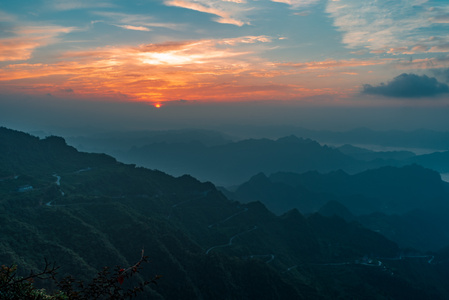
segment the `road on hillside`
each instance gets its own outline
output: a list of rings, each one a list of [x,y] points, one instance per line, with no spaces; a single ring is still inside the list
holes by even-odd
[[[207,254],[212,250],[218,248],[227,247],[232,245],[235,238],[250,232],[257,229],[259,227],[255,226],[254,227],[250,229],[232,236],[227,244],[214,246],[210,248],[206,251],[206,255]]]

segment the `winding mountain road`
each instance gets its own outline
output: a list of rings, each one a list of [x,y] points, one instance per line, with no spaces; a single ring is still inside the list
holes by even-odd
[[[60,187],[61,176],[60,176],[56,174],[51,175],[56,178],[56,180],[55,184]],[[63,197],[65,194],[60,188],[60,192]]]
[[[248,208],[244,208],[243,210],[236,213],[230,216],[223,220],[213,224],[209,225],[208,228],[212,228],[212,227],[225,222],[240,214],[244,213],[248,211]]]
[[[255,226],[254,227],[250,229],[232,236],[227,244],[214,246],[210,248],[206,251],[206,255],[207,254],[214,249],[219,248],[231,246],[233,244],[233,240],[238,237],[245,234],[257,229],[259,227]]]

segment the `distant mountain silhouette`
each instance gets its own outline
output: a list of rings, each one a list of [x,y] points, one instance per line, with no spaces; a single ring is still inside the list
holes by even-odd
[[[345,220],[345,221],[350,222],[357,220],[357,216],[356,216],[349,211],[346,207],[337,201],[335,201],[331,200],[324,204],[318,211],[319,214],[325,216],[331,217],[335,216],[340,217]]]
[[[449,150],[449,132],[442,132],[425,129],[421,129],[410,131],[392,130],[378,131],[365,128],[358,128],[346,131],[312,130],[301,128],[293,128],[289,131],[297,135],[306,137],[320,141],[322,143],[326,143],[342,145],[346,144],[369,145],[375,145],[387,147],[407,148]]]
[[[437,152],[429,154],[426,154],[414,157],[407,160],[426,167],[437,171],[441,173],[449,173],[449,151],[444,151],[446,152]]]
[[[375,213],[360,216],[356,219],[366,227],[379,233],[401,245],[401,247],[418,249],[422,251],[436,251],[441,249],[449,244],[449,235],[446,229],[449,227],[449,221],[447,217],[449,212],[448,210],[443,210],[438,212],[425,210],[417,210],[401,215],[388,215],[380,213]]]
[[[153,144],[140,147],[135,147],[119,158],[151,168],[161,169],[171,174],[178,175],[187,173],[204,180],[209,180],[218,184],[229,185],[241,182],[253,174],[260,172],[270,173],[279,171],[302,172],[309,170],[329,171],[339,169],[346,169],[350,171],[362,169],[359,162],[335,149],[329,148],[311,140],[289,136],[277,140],[261,139],[251,139],[209,147],[197,142],[172,144],[164,143]]]
[[[384,165],[395,166],[402,166],[415,163],[442,173],[449,173],[449,151],[436,152],[428,154],[415,155],[413,152],[407,151],[374,151],[346,144],[337,148],[341,152],[355,159],[368,162],[373,166],[380,166]]]
[[[232,192],[228,192],[228,197],[242,202],[255,201],[260,201],[275,213],[280,214],[292,208],[296,208],[305,213],[318,212],[326,216],[336,215],[348,221],[357,221],[369,228],[378,232],[395,241],[404,247],[412,247],[423,250],[438,249],[449,243],[449,235],[445,230],[449,225],[447,217],[449,213],[449,184],[442,181],[437,172],[415,165],[401,167],[384,167],[351,175],[341,171],[324,174],[316,172],[307,172],[302,174],[281,172],[275,173],[268,177],[263,174],[259,174],[239,186]]]
[[[186,129],[182,130],[169,130],[147,131],[106,132],[82,136],[72,136],[66,138],[67,142],[81,150],[92,152],[104,152],[114,154],[126,152],[133,147],[141,147],[149,144],[162,143],[176,144],[183,143],[198,142],[207,146],[212,146],[219,145],[231,142],[232,138],[220,132],[210,130],[192,129]]]
[[[237,135],[243,138],[265,138],[276,139],[291,134],[301,137],[318,141],[322,144],[335,145],[342,145],[346,144],[378,146],[395,148],[422,149],[433,149],[441,151],[449,149],[449,131],[439,131],[426,129],[406,130],[375,130],[364,127],[355,128],[350,130],[314,130],[302,127],[294,126],[277,125],[269,124],[271,125],[247,126],[243,127],[239,125],[233,126],[227,126],[228,131],[236,132]]]
[[[190,174],[202,180],[207,180],[219,185],[228,186],[240,183],[258,172],[271,173],[283,171],[299,173],[314,170],[321,172],[335,171],[339,169],[349,173],[354,173],[383,166],[403,166],[416,163],[443,173],[449,171],[449,160],[439,152],[434,155],[416,155],[410,151],[374,151],[347,144],[335,147],[323,146],[311,139],[289,136],[273,140],[264,138],[235,141],[230,136],[214,131],[192,129],[187,130],[149,131],[107,133],[85,136],[71,137],[67,139],[69,144],[86,151],[107,153],[126,163],[131,163],[153,169],[159,169],[176,176]],[[297,128],[291,130],[304,137],[314,137],[322,143],[339,144],[350,142],[369,145],[388,145],[392,147],[413,147],[445,149],[443,143],[437,143],[447,134],[422,130],[410,132],[396,131],[378,132],[362,128],[346,132],[314,131]]]
[[[329,193],[318,191],[312,191],[305,186],[300,184],[291,184],[288,182],[278,181],[276,182],[267,177],[264,173],[260,173],[254,176],[248,181],[239,186],[234,193],[228,193],[229,197],[245,203],[255,201],[260,201],[270,210],[279,215],[284,213],[292,208],[296,208],[302,212],[308,213],[317,212],[327,201],[340,199],[336,196]]]
[[[355,214],[362,214],[374,212],[383,212],[388,214],[397,213],[402,213],[421,208],[436,210],[448,207],[448,184],[442,181],[439,174],[434,171],[415,165],[401,167],[384,167],[350,175],[342,171],[331,172],[324,174],[313,171],[300,174],[296,173],[278,172],[267,177],[262,174],[257,175],[241,185],[235,191],[234,196],[237,200],[245,202],[259,200],[265,203],[269,208],[278,213],[285,211],[285,208],[297,208],[306,213],[315,212],[329,200],[335,200],[341,203]]]
[[[396,159],[400,161],[410,159],[416,156],[416,154],[410,151],[373,151],[363,148],[354,146],[347,144],[336,148],[344,154],[352,157],[356,159],[364,161],[383,160],[388,160],[393,162],[393,164]]]

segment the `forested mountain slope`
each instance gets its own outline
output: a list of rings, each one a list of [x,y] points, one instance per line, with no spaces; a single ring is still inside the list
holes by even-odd
[[[408,259],[395,243],[355,223],[348,223],[340,218],[323,216],[316,214],[306,217],[295,209],[277,217],[258,202],[243,204],[229,200],[210,183],[202,183],[187,175],[176,178],[161,172],[123,164],[106,155],[82,153],[66,145],[64,139],[52,137],[41,140],[23,133],[0,128],[0,262],[5,265],[18,264],[21,270],[39,270],[45,257],[61,266],[60,276],[70,274],[81,279],[90,279],[102,266],[131,265],[138,260],[143,247],[150,260],[136,280],[152,278],[156,274],[162,274],[157,286],[145,290],[142,299],[334,299],[338,298],[413,299],[443,299],[449,297],[447,262],[435,254],[430,264],[428,254]]]

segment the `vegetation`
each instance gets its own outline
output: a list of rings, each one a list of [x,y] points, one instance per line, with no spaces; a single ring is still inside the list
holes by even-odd
[[[32,273],[25,277],[17,276],[17,266],[15,265],[9,267],[4,265],[1,266],[0,273],[0,299],[4,300],[13,299],[33,299],[37,300],[46,299],[69,299],[64,293],[59,292],[53,295],[49,295],[44,289],[37,289],[32,282],[37,279],[50,279],[55,273],[57,268],[51,267],[47,264],[42,272],[35,274]]]
[[[89,283],[75,279],[71,276],[67,276],[61,280],[57,279],[57,270],[60,268],[51,265],[45,260],[45,266],[41,272],[37,273],[31,272],[27,277],[21,277],[17,275],[17,265],[9,267],[3,265],[0,270],[0,299],[30,299],[39,300],[43,299],[54,300],[61,300],[65,299],[70,300],[107,299],[129,299],[137,296],[139,293],[144,291],[145,287],[151,283],[157,284],[157,280],[162,276],[157,275],[150,280],[141,282],[136,286],[125,288],[123,287],[125,282],[130,286],[129,282],[130,278],[136,275],[142,268],[141,264],[148,261],[142,249],[142,255],[140,260],[135,264],[125,269],[118,266],[112,272],[108,267],[104,267]],[[44,289],[37,289],[33,283],[37,280],[53,280],[59,290],[50,294]]]
[[[423,299],[449,299],[448,263],[444,255],[421,253],[410,259],[400,259],[402,251],[395,243],[357,223],[349,223],[339,218],[316,215],[305,216],[295,209],[277,217],[258,202],[243,204],[228,199],[210,183],[202,183],[188,175],[175,178],[161,172],[119,163],[109,156],[77,152],[58,138],[40,140],[22,133],[0,128],[0,166],[5,176],[0,183],[0,262],[4,265],[2,281],[9,287],[16,286],[34,292],[41,297],[71,297],[75,299],[90,297],[118,297],[135,296],[142,299],[362,299],[406,299],[410,295],[418,295]],[[35,279],[34,284],[22,279],[28,277],[20,270],[31,270],[38,275],[44,257],[48,257],[58,265],[56,281]],[[136,257],[134,249],[143,249],[151,258],[151,268],[141,268],[142,257]],[[32,185],[33,189],[22,192],[17,189],[24,185]],[[163,280],[157,280],[156,274],[164,274]],[[132,267],[102,268],[113,265]],[[149,289],[153,279],[158,285]],[[6,154],[3,149],[15,149]]]

